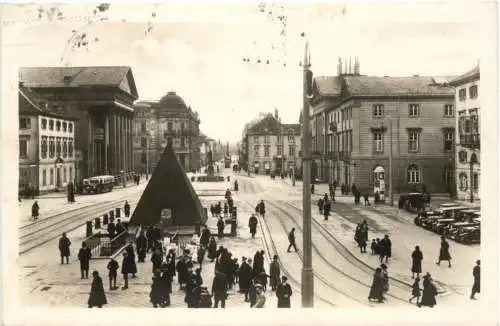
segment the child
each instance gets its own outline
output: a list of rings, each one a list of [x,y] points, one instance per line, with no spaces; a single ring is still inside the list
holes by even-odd
[[[420,280],[419,277],[416,277],[414,282],[412,286],[412,296],[409,300],[409,302],[413,302],[411,301],[415,298],[417,298],[417,302],[416,303],[418,306],[419,302],[420,293],[419,280]]]
[[[371,246],[371,253],[372,255],[376,254],[376,245],[377,247],[376,240],[374,239],[372,239]]]

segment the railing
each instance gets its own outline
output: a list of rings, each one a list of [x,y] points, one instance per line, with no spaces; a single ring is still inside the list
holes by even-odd
[[[96,257],[100,255],[100,248],[102,244],[101,238],[105,238],[109,237],[100,233],[97,233],[87,238],[83,241],[88,247],[91,251],[92,257]]]
[[[129,236],[128,231],[123,231],[112,239],[107,238],[103,238],[103,241],[101,241],[100,250],[100,256],[110,256],[112,255],[121,248],[128,242],[129,238]]]

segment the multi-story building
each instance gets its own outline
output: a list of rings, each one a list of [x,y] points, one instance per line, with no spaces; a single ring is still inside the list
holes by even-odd
[[[480,120],[480,97],[479,93],[480,77],[480,71],[479,66],[475,68],[451,81],[449,84],[455,87],[455,105],[457,113],[456,118],[456,170],[455,174],[456,180],[456,196],[458,199],[471,201],[480,200]]]
[[[288,172],[294,168],[300,168],[300,162],[299,154],[301,141],[300,124],[285,124],[281,123],[276,111],[275,115],[269,114],[247,128],[242,141],[242,150],[243,154],[250,167],[250,171],[255,173],[268,174],[273,171],[279,173],[284,170]]]
[[[19,101],[19,188],[20,192],[32,191],[37,195],[44,192],[60,190],[71,181],[75,181],[75,154],[74,150],[75,138],[75,119],[64,113],[56,106],[51,105],[48,100],[20,85],[18,93]]]
[[[208,153],[211,152],[212,154],[212,160],[215,161],[216,159],[215,154],[215,140],[201,133],[199,142],[200,146],[200,156],[201,166],[206,166],[208,163],[207,159],[208,157]]]
[[[19,76],[20,84],[27,89],[45,98],[47,102],[39,104],[43,107],[48,103],[56,104],[60,112],[73,116],[77,119],[74,126],[77,181],[96,175],[110,175],[130,177],[133,168],[132,143],[132,133],[133,103],[138,97],[137,91],[131,68],[123,66],[96,66],[92,67],[25,67],[20,69]]]
[[[165,147],[169,142],[173,147],[174,151],[185,171],[193,171],[201,168],[199,138],[200,133],[199,128],[200,121],[197,113],[185,104],[184,100],[174,92],[169,92],[157,102],[151,101],[141,101],[134,104],[135,117],[134,117],[133,140],[133,148],[134,154],[135,170],[144,173],[149,173],[153,170],[163,153]]]
[[[455,123],[454,90],[446,82],[452,78],[415,76],[409,77],[392,77],[364,76],[360,74],[359,63],[356,59],[353,67],[342,68],[343,63],[339,59],[338,76],[316,77],[313,81],[313,96],[311,100],[312,111],[310,121],[313,152],[312,174],[314,178],[346,185],[349,189],[353,183],[362,191],[371,193],[378,192],[384,195],[388,189],[388,182],[392,183],[393,192],[421,190],[425,186],[429,192],[449,192],[453,184],[454,160],[454,137]],[[390,157],[392,157],[392,181],[388,173]]]

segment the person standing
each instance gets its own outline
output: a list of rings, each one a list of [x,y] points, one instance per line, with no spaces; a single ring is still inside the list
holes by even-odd
[[[90,260],[92,256],[90,248],[88,248],[87,243],[83,242],[78,254],[78,258],[80,262],[81,279],[85,279],[84,278],[88,279],[89,263]]]
[[[119,269],[119,265],[117,261],[113,258],[112,257],[107,266],[108,271],[109,285],[109,289],[112,290],[116,289],[117,270]]]
[[[437,262],[435,263],[439,266],[441,261],[448,261],[449,266],[451,269],[451,256],[449,252],[449,244],[446,240],[444,236],[442,236],[441,239],[441,243],[439,257]]]
[[[222,217],[220,217],[217,223],[218,235],[219,239],[223,237],[224,233],[225,223]]]
[[[203,247],[207,248],[209,245],[211,235],[210,231],[207,226],[208,225],[205,225],[201,233],[200,239],[200,243]]]
[[[124,208],[124,213],[126,218],[128,218],[130,215],[130,206],[128,202],[129,201],[125,201]]]
[[[383,285],[384,287],[383,282],[382,269],[380,268],[376,268],[373,279],[368,298],[369,302],[373,299],[378,300],[381,304],[384,300],[383,293],[384,292]]]
[[[422,298],[418,306],[419,307],[423,306],[434,307],[437,303],[435,298],[437,294],[437,290],[434,284],[433,284],[431,275],[428,272],[423,278],[423,287]]]
[[[199,269],[201,270],[204,258],[205,258],[205,253],[206,251],[204,246],[202,245],[200,245],[197,252],[197,261],[199,265]]]
[[[37,201],[35,201],[32,206],[32,220],[34,221],[38,220],[39,216],[39,209],[40,209],[39,205]]]
[[[61,260],[61,264],[63,264],[64,258],[66,258],[66,264],[69,264],[69,260],[70,252],[71,241],[67,238],[66,233],[63,233],[61,238],[59,240],[59,248]]]
[[[270,264],[269,270],[270,274],[270,284],[272,291],[275,291],[280,281],[280,272],[281,274],[280,267],[278,261],[278,256],[274,254],[273,260]]]
[[[291,301],[290,299],[293,293],[291,287],[287,282],[287,278],[286,276],[282,276],[282,282],[277,286],[276,291],[276,295],[278,299],[277,307],[280,308],[290,308],[291,306]]]
[[[225,303],[227,298],[227,294],[228,286],[226,276],[222,273],[220,271],[216,270],[212,285],[212,294],[214,298],[214,308],[218,308],[219,304],[220,301],[221,305],[221,308],[225,308]]]
[[[410,304],[415,297],[417,300],[416,304],[418,305],[421,292],[419,285],[420,278],[417,276],[414,281],[413,285],[412,286],[412,296],[409,300]]]
[[[93,271],[92,276],[93,274],[93,281],[92,281],[90,293],[88,301],[88,307],[91,308],[95,307],[102,308],[103,305],[107,304],[107,301],[105,293],[103,286],[103,282],[102,279],[97,271]]]
[[[132,243],[129,243],[125,250],[126,250],[127,253],[129,258],[130,268],[129,273],[133,274],[132,275],[132,278],[136,278],[137,268],[137,266],[135,260],[135,254],[134,249]]]
[[[265,205],[263,200],[261,200],[261,201],[258,205],[258,211],[262,218],[263,217],[264,219],[266,211],[265,209]]]
[[[293,227],[288,235],[289,245],[287,251],[288,252],[290,252],[290,249],[293,247],[296,253],[298,250],[296,246],[295,239],[295,227],[294,229]]]
[[[210,240],[208,247],[208,257],[212,263],[217,256],[217,244],[214,237],[211,237]]]
[[[419,275],[422,271],[422,266],[423,254],[420,249],[419,246],[416,246],[414,251],[412,253],[412,270],[411,268],[412,274],[412,280],[415,276],[415,272],[417,274],[417,278],[419,278]]]
[[[109,236],[110,240],[111,240],[115,237],[116,233],[116,227],[114,222],[113,221],[109,221],[111,222],[109,223],[107,229]]]
[[[472,288],[470,299],[476,299],[475,296],[476,293],[480,293],[480,260],[477,260],[476,262],[476,266],[474,266],[473,271],[474,282]]]
[[[143,230],[141,230],[139,235],[136,240],[136,247],[138,258],[138,262],[143,262],[145,261],[146,253],[147,253],[148,241],[145,235]]]
[[[383,292],[385,293],[389,291],[389,277],[387,267],[385,264],[381,264],[380,269],[381,267],[382,272],[381,274],[382,278]]]
[[[248,227],[249,225],[250,233],[252,238],[255,238],[255,233],[256,235],[258,221],[254,214],[252,213],[251,217],[249,218],[249,222]]]
[[[252,269],[248,263],[247,262],[247,258],[243,256],[241,265],[239,269],[239,291],[245,295],[245,302],[248,302],[249,298],[248,297],[248,293],[251,280],[252,273]]]
[[[124,285],[122,288],[122,290],[124,290],[128,289],[128,274],[131,273],[131,265],[132,267],[131,257],[129,257],[127,252],[124,252],[123,254],[123,258],[121,270],[124,280]]]
[[[392,251],[392,243],[388,235],[385,235],[383,239],[380,242],[380,262],[382,263],[385,256],[385,262],[387,263],[389,258],[391,257]]]
[[[327,194],[325,194],[325,196],[323,206],[323,212],[324,220],[327,221],[330,214],[331,208],[331,204],[328,198]]]
[[[150,295],[150,302],[152,303],[154,308],[158,308],[158,305],[162,306],[163,300],[163,293],[162,284],[159,273],[157,273],[152,277],[152,281]]]

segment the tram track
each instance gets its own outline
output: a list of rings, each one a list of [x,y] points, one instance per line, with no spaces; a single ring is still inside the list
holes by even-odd
[[[118,200],[108,201],[102,204],[87,206],[51,216],[36,222],[25,225],[19,228],[19,254],[22,255],[58,237],[64,232],[70,232],[84,225],[88,220],[92,219],[91,216],[102,215],[110,210],[122,205],[125,201],[129,201],[130,205],[135,205],[138,201],[137,194],[125,196]]]

